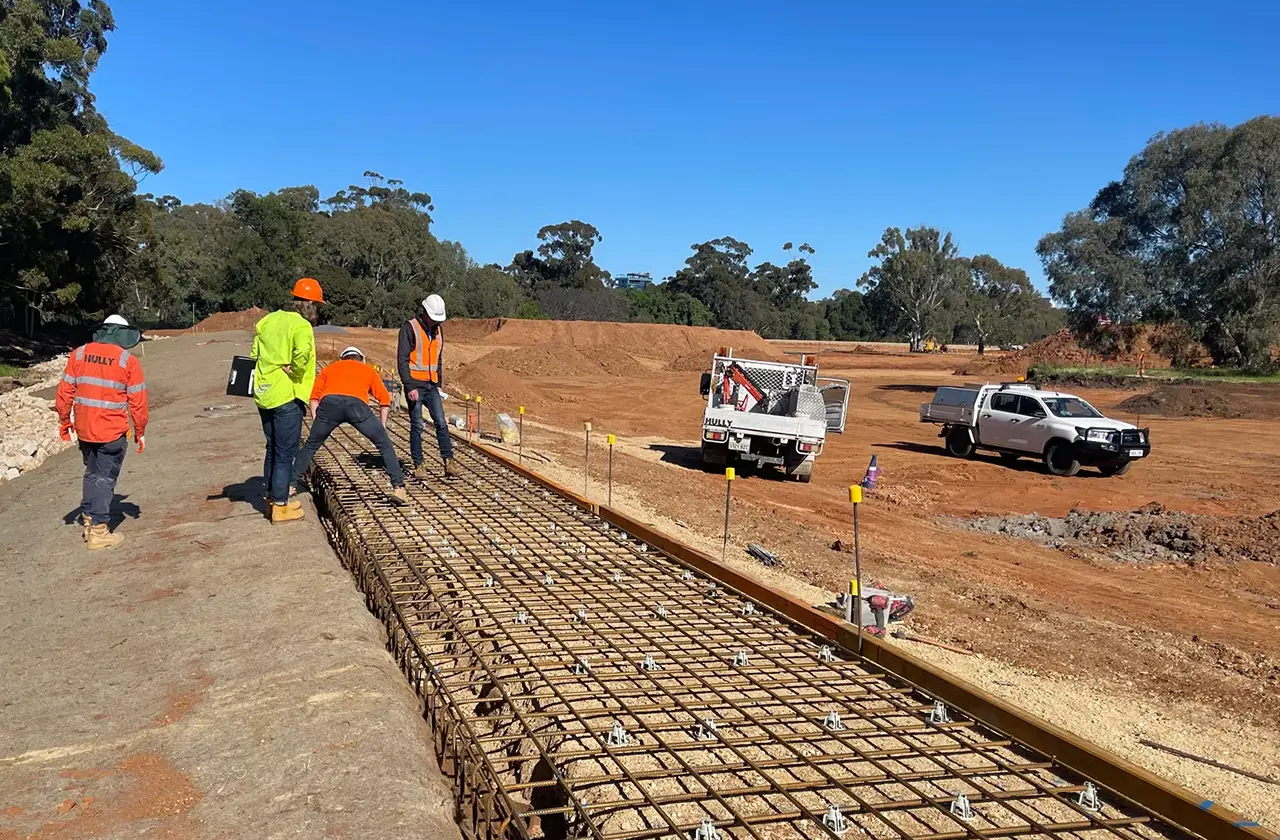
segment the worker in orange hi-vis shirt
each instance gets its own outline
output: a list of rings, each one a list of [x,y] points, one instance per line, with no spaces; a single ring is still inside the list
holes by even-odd
[[[298,453],[293,464],[292,485],[296,487],[300,479],[307,471],[315,454],[333,432],[344,423],[351,425],[378,448],[391,481],[391,499],[399,504],[407,504],[403,471],[386,428],[391,402],[390,395],[375,369],[365,362],[364,354],[356,347],[348,347],[342,353],[339,360],[323,368],[317,376],[310,399],[310,407],[313,420],[308,438]],[[368,404],[371,395],[377,400],[381,408],[379,417],[375,417]]]
[[[140,361],[129,351],[141,341],[141,333],[119,315],[110,315],[94,334],[91,342],[76,349],[70,356],[56,394],[56,407],[60,422],[60,437],[69,443],[73,432],[78,440],[85,467],[80,517],[86,549],[95,550],[113,548],[123,542],[123,536],[110,530],[109,521],[110,507],[128,444],[127,437],[131,422],[139,454],[145,449],[145,432],[149,415],[146,385]]]

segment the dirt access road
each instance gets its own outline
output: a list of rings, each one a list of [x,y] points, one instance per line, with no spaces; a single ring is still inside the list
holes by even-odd
[[[452,820],[451,785],[438,773],[417,701],[386,649],[382,632],[314,519],[275,529],[261,516],[262,431],[253,403],[223,397],[230,358],[249,349],[245,333],[180,338],[145,345],[142,358],[153,406],[146,453],[128,453],[113,510],[128,541],[116,550],[88,553],[71,521],[79,504],[82,468],[77,451],[67,451],[0,488],[0,777],[0,839],[153,837],[213,840],[237,838],[408,837],[427,839],[461,837]],[[215,413],[205,407],[235,402],[234,411]]]
[[[1168,776],[1280,825],[1280,808],[1268,786],[1159,754],[1136,743],[1142,734],[1280,778],[1274,699],[1280,685],[1280,533],[1258,526],[1254,548],[1274,562],[1121,563],[1086,547],[1050,549],[1030,541],[968,531],[961,520],[1012,514],[1064,515],[1074,508],[1124,512],[1156,500],[1168,509],[1228,520],[1266,515],[1280,507],[1280,438],[1269,421],[1143,417],[1155,441],[1153,457],[1123,477],[1105,479],[1090,469],[1071,479],[1053,478],[1029,460],[1010,468],[991,456],[963,462],[944,455],[935,428],[918,423],[917,409],[938,385],[972,381],[951,371],[980,361],[970,352],[915,356],[880,344],[850,350],[827,344],[819,360],[823,373],[853,382],[847,433],[831,437],[808,486],[755,475],[735,483],[734,543],[761,542],[785,558],[781,571],[765,570],[739,552],[733,562],[815,601],[845,589],[853,573],[853,557],[830,546],[850,537],[847,486],[860,480],[873,453],[882,469],[881,487],[862,508],[864,572],[892,588],[911,593],[919,604],[909,626],[979,653],[969,658],[912,645],[914,651]],[[595,475],[604,473],[604,433],[615,433],[615,501],[718,555],[724,492],[724,477],[702,471],[697,449],[703,398],[698,395],[698,378],[717,346],[732,345],[741,356],[783,358],[809,345],[764,342],[754,334],[650,325],[614,325],[508,321],[452,323],[447,329],[446,391],[483,394],[486,428],[493,429],[492,412],[527,406],[526,444],[537,467],[572,487],[582,487],[583,422],[594,423]],[[355,330],[325,337],[335,351],[355,343],[384,365],[394,356],[394,332]],[[1136,392],[1089,390],[1081,394],[1107,411]],[[592,494],[603,499],[604,487],[592,482]]]

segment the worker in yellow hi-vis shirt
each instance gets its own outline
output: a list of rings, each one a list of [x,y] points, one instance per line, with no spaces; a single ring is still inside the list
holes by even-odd
[[[257,322],[251,355],[255,360],[255,400],[261,416],[266,445],[263,473],[272,524],[300,520],[305,516],[301,503],[289,499],[292,467],[300,442],[303,419],[316,377],[316,354],[313,328],[319,321],[319,305],[324,302],[320,285],[313,278],[301,278],[293,287],[293,307],[270,313]]]

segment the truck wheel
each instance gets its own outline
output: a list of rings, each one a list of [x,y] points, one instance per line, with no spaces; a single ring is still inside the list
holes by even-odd
[[[804,483],[810,483],[812,474],[813,464],[811,460],[806,460],[789,472],[790,477],[799,482]]]
[[[717,467],[726,465],[728,460],[728,453],[727,446],[720,444],[712,444],[704,441],[701,445],[701,459],[703,464],[709,466]]]
[[[1109,477],[1114,476],[1122,476],[1126,474],[1132,466],[1132,462],[1126,462],[1121,464],[1102,466],[1098,467],[1103,476]]]
[[[966,459],[972,457],[975,449],[974,445],[966,431],[958,429],[954,429],[947,435],[946,442],[946,447],[948,452],[953,456]]]
[[[1070,443],[1062,442],[1053,442],[1047,448],[1044,455],[1044,463],[1047,470],[1052,475],[1062,477],[1073,477],[1079,472],[1081,465]]]

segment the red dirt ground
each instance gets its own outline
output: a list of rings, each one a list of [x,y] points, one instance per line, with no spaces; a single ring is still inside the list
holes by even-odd
[[[1259,528],[1255,554],[1271,562],[1128,565],[1091,552],[1048,548],[1029,541],[959,529],[953,518],[1036,513],[1059,518],[1072,509],[1128,511],[1154,501],[1171,510],[1228,518],[1265,516],[1280,507],[1280,436],[1267,420],[1141,416],[1153,435],[1153,455],[1124,477],[1104,478],[1090,469],[1073,479],[1053,478],[1028,459],[1010,467],[987,455],[966,462],[945,456],[934,427],[919,424],[917,410],[937,386],[986,377],[951,372],[1002,360],[952,348],[948,354],[908,354],[898,347],[765,342],[752,334],[654,325],[495,321],[453,323],[447,332],[446,391],[483,394],[485,415],[526,405],[530,445],[566,464],[580,463],[582,422],[619,437],[613,475],[654,511],[718,535],[723,508],[724,478],[701,470],[697,449],[702,406],[695,355],[722,345],[777,358],[800,350],[819,349],[822,373],[852,381],[847,433],[830,437],[808,486],[756,475],[735,483],[735,529],[784,556],[786,574],[831,591],[842,591],[852,575],[852,558],[830,545],[849,536],[847,486],[860,480],[873,454],[882,469],[881,487],[862,507],[864,563],[869,575],[918,598],[912,627],[1011,664],[1143,689],[1156,698],[1197,700],[1272,726],[1280,671],[1280,531]],[[333,340],[359,345],[379,365],[393,363],[395,331],[355,329]],[[1136,393],[1085,389],[1079,394],[1123,419],[1135,419],[1118,405]],[[1260,388],[1249,394],[1251,416],[1276,417],[1280,390]],[[459,414],[462,403],[449,401],[445,411]]]
[[[863,509],[865,560],[873,575],[918,597],[916,628],[1007,661],[1049,673],[1104,675],[1145,688],[1156,696],[1213,702],[1251,718],[1268,720],[1280,682],[1280,531],[1259,529],[1255,553],[1273,562],[1210,563],[1194,568],[1173,565],[1133,566],[1084,553],[1051,549],[1026,541],[958,530],[947,518],[1036,512],[1061,517],[1073,508],[1126,511],[1155,500],[1170,509],[1218,517],[1265,516],[1280,506],[1280,438],[1265,420],[1142,417],[1153,433],[1154,455],[1125,476],[1107,479],[1088,469],[1074,479],[1053,478],[1028,459],[1011,468],[989,456],[965,462],[945,456],[932,427],[918,423],[917,409],[937,385],[965,382],[951,371],[977,354],[913,355],[878,346],[874,352],[830,352],[819,357],[824,374],[851,379],[850,420],[845,434],[831,437],[808,486],[756,475],[734,485],[737,526],[785,557],[790,575],[836,592],[847,586],[853,559],[829,548],[834,539],[848,536],[847,486],[861,479],[871,455],[877,455],[884,478]],[[631,375],[579,375],[559,370],[524,376],[486,363],[484,347],[453,347],[468,362],[445,372],[452,392],[464,387],[483,392],[486,413],[526,404],[529,420],[565,431],[564,435],[541,433],[530,441],[567,464],[580,462],[582,422],[619,436],[614,480],[638,492],[653,510],[718,534],[724,478],[701,471],[696,448],[703,400],[698,393],[699,365],[688,371],[666,371],[673,357],[688,356],[671,340],[651,344],[619,342],[640,363]],[[559,341],[591,358],[597,341],[612,341],[625,325],[547,324],[526,328],[531,351]],[[1131,391],[1085,391],[1081,394],[1106,411],[1134,395]],[[1251,395],[1262,404],[1280,404],[1280,390]],[[774,357],[795,347],[789,344],[768,349]],[[496,345],[505,327],[482,340]],[[526,333],[507,333],[501,346]],[[360,341],[379,341],[374,331]]]

